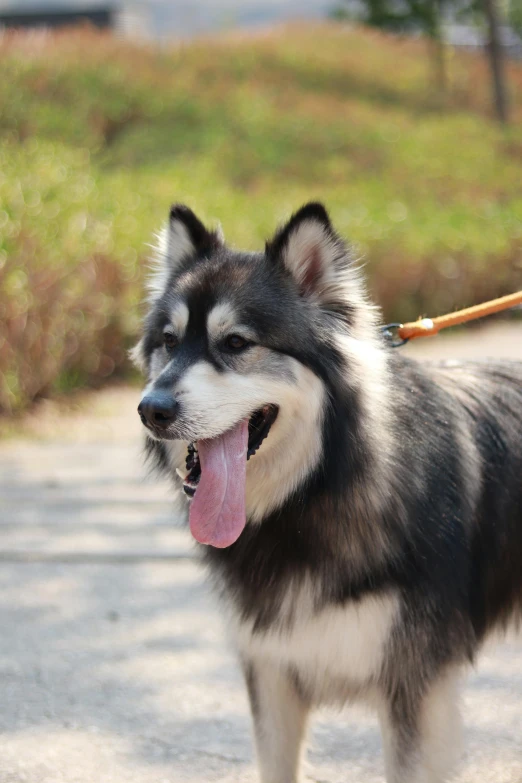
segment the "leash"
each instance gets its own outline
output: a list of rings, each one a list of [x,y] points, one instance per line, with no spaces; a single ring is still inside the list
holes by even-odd
[[[388,341],[391,347],[400,347],[412,339],[437,335],[443,329],[487,316],[522,304],[522,290],[515,293],[449,314],[432,318],[424,318],[404,324],[398,323],[391,323],[380,328],[384,336]]]

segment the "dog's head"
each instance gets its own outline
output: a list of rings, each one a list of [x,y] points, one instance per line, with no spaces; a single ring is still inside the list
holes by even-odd
[[[268,242],[263,253],[238,252],[227,247],[218,232],[208,230],[188,207],[175,205],[160,241],[157,270],[151,282],[150,307],[143,336],[132,354],[149,379],[138,410],[150,439],[165,441],[182,440],[186,445],[186,467],[183,476],[185,494],[193,496],[190,513],[191,529],[197,540],[217,546],[228,546],[239,536],[247,518],[256,520],[280,505],[316,467],[322,450],[323,420],[330,395],[331,375],[343,368],[343,349],[340,343],[356,342],[373,318],[345,245],[335,232],[323,205],[310,203],[297,212]]]

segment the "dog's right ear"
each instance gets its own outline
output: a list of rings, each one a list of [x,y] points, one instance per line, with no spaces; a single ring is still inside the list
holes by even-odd
[[[164,291],[170,277],[183,263],[191,259],[197,259],[205,256],[222,243],[222,238],[219,232],[208,230],[190,208],[182,204],[174,204],[170,210],[168,222],[158,237],[158,244],[155,259],[155,270],[148,284],[152,299],[161,295]]]

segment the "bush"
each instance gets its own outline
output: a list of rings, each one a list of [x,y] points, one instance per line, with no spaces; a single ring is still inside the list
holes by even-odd
[[[277,30],[268,35],[208,39],[166,51],[137,47],[88,30],[51,36],[5,35],[0,44],[3,77],[0,90],[0,410],[19,410],[41,395],[86,384],[97,384],[129,369],[125,353],[136,331],[148,240],[164,219],[171,201],[186,201],[205,218],[220,219],[232,243],[258,248],[279,221],[306,200],[324,199],[339,230],[353,239],[366,260],[371,287],[389,320],[405,320],[469,304],[522,287],[521,104],[514,103],[515,126],[503,132],[490,121],[487,73],[480,57],[461,55],[452,58],[452,91],[444,98],[430,92],[430,67],[422,43],[367,31],[328,25]],[[512,87],[522,87],[522,65],[509,68]]]
[[[97,379],[106,378],[123,365],[128,337],[136,328],[136,316],[139,293],[137,254],[131,246],[121,253],[113,243],[113,220],[119,209],[133,211],[132,198],[109,205],[99,193],[96,175],[90,164],[88,151],[74,151],[35,141],[23,146],[5,145],[0,149],[0,318],[3,326],[0,336],[0,405],[5,411],[23,407],[39,396]]]

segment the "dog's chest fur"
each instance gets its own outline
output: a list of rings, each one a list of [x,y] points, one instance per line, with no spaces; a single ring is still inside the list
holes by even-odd
[[[371,687],[379,678],[391,632],[399,610],[399,600],[394,592],[369,595],[337,605],[331,604],[319,609],[314,607],[312,584],[305,582],[298,587],[289,587],[283,597],[277,618],[267,627],[258,630],[250,620],[241,620],[233,613],[231,617],[232,632],[242,657],[249,660],[269,660],[293,673],[309,700],[316,702],[329,702],[344,701]]]

